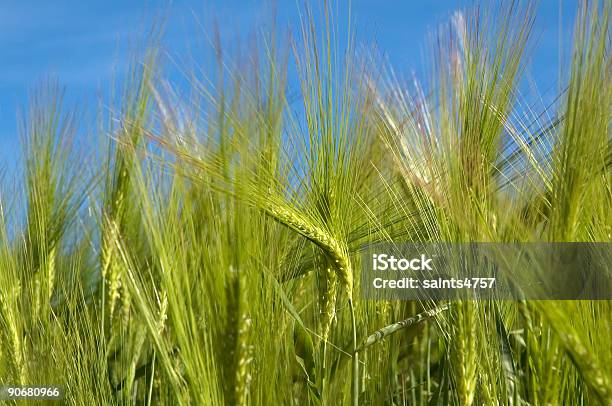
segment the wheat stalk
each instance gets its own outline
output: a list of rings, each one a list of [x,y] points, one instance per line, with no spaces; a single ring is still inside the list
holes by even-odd
[[[449,308],[449,305],[443,305],[436,308],[428,310],[398,322],[391,324],[380,329],[369,335],[357,350],[360,352],[377,343],[383,340],[387,337],[401,330],[411,327],[436,316]]]

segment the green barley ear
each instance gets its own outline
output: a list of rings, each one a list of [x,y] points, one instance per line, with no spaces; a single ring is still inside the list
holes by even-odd
[[[609,241],[609,236],[605,234],[605,225],[609,226],[610,205],[602,203],[610,200],[610,107],[612,103],[612,72],[610,60],[611,17],[612,1],[581,1],[577,11],[577,21],[574,32],[574,40],[569,81],[563,106],[559,114],[563,117],[552,153],[553,168],[551,178],[550,199],[549,240],[554,241]]]
[[[243,405],[247,405],[247,399],[251,378],[250,369],[250,365],[252,361],[252,347],[250,343],[250,337],[252,321],[248,313],[248,305],[245,281],[245,276],[241,272],[230,266],[230,277],[227,300],[228,300],[228,320],[227,325],[229,361],[228,370],[228,380],[225,384],[229,399],[229,404]]]
[[[236,279],[238,302],[238,318],[235,369],[236,367],[235,386],[235,398],[238,405],[247,405],[247,397],[251,380],[250,365],[252,361],[252,347],[250,343],[250,337],[252,321],[248,313],[248,304],[244,276],[239,275]]]
[[[0,326],[2,329],[0,332],[4,337],[3,341],[7,343],[6,349],[8,350],[10,368],[13,372],[13,376],[16,377],[19,384],[26,384],[27,380],[27,372],[22,342],[22,336],[21,329],[18,323],[17,304],[21,289],[20,285],[15,286],[12,280],[13,288],[0,291]],[[5,280],[0,279],[0,284],[6,286]]]
[[[113,317],[116,304],[120,300],[121,284],[121,273],[120,268],[116,266],[112,266],[109,275],[107,282],[108,286],[108,294],[109,306],[108,304],[109,317]]]
[[[15,259],[8,234],[2,190],[0,190],[0,379],[7,375],[15,377],[16,383],[23,384],[27,383],[22,340],[23,336],[21,327],[23,320],[19,315],[20,299],[23,287],[17,277],[19,264]]]
[[[298,211],[293,208],[279,199],[268,199],[263,206],[265,212],[273,218],[306,238],[322,249],[324,253],[328,256],[332,266],[340,282],[343,291],[351,298],[353,291],[353,275],[351,263],[346,244],[337,239],[327,231],[310,221]]]
[[[121,298],[121,290],[122,265],[117,250],[117,245],[119,242],[118,228],[116,223],[109,219],[105,219],[102,238],[101,260],[102,274],[103,282],[108,286],[108,305],[109,317],[112,319],[117,301]]]
[[[535,306],[548,322],[549,326],[555,333],[570,359],[582,377],[585,384],[602,404],[612,404],[612,382],[610,371],[604,363],[609,355],[609,351],[600,349],[605,345],[596,345],[600,342],[595,340],[600,337],[605,339],[609,337],[608,331],[603,326],[602,320],[606,318],[610,311],[609,302],[569,301],[561,304],[551,301],[545,302],[535,302]],[[592,319],[585,318],[578,323],[584,323],[587,328],[578,329],[573,318],[575,314],[589,314]],[[600,331],[599,335],[591,335],[589,331]],[[597,315],[600,311],[602,316]],[[584,311],[588,308],[588,313]]]
[[[117,248],[121,242],[117,223],[106,217],[102,233],[101,262],[101,267],[102,279],[108,290],[107,296],[108,300],[108,316],[112,320],[115,315],[116,303],[120,303],[119,313],[121,317],[122,326],[127,327],[129,323],[130,315],[131,295],[127,286],[124,280],[126,271],[125,265],[122,261]]]
[[[56,261],[60,251],[62,240],[82,203],[84,196],[75,194],[78,179],[69,159],[72,151],[72,142],[77,130],[77,120],[73,112],[63,112],[63,90],[57,82],[51,80],[41,86],[31,95],[27,112],[20,127],[20,131],[25,173],[25,192],[27,201],[22,256],[23,262],[20,276],[27,285],[33,284],[31,301],[34,307],[31,317],[35,318],[41,316],[46,323],[57,276]]]
[[[327,341],[334,320],[336,316],[337,286],[337,275],[333,268],[326,258],[323,258],[321,266],[317,271],[321,277],[322,285],[320,288],[321,292],[320,304],[321,314],[321,336],[323,341]]]
[[[168,316],[168,294],[164,291],[161,296],[161,300],[159,302],[159,315],[156,333],[160,336],[167,328],[166,324]]]
[[[102,210],[100,267],[104,282],[108,285],[109,317],[113,315],[117,301],[121,299],[121,312],[123,324],[128,324],[130,299],[126,288],[122,287],[125,267],[118,258],[117,241],[119,237],[134,244],[140,239],[136,236],[140,228],[140,219],[133,185],[135,172],[140,170],[138,151],[142,145],[145,132],[150,120],[150,106],[151,92],[150,81],[154,73],[157,56],[156,49],[153,45],[147,52],[142,63],[133,63],[126,79],[125,96],[118,117],[112,116],[109,128],[111,139],[108,144],[107,159],[104,170],[105,179]],[[159,33],[153,32],[154,42]],[[138,254],[138,246],[131,251]]]
[[[477,375],[477,362],[476,339],[477,308],[475,303],[467,301],[459,301],[451,310],[452,319],[450,323],[452,324],[451,345],[449,349],[451,362],[455,375],[458,398],[461,405],[472,405],[476,393]]]

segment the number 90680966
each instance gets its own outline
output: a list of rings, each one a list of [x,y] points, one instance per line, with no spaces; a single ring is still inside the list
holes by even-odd
[[[17,385],[13,386],[9,385],[2,385],[0,388],[0,400],[23,400],[27,399],[36,400],[59,400],[63,398],[63,391],[61,387],[56,385],[30,386],[26,385]]]

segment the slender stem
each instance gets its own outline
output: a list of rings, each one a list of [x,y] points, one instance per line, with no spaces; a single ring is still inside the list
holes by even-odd
[[[358,406],[359,402],[359,360],[358,355],[357,340],[356,325],[354,308],[353,299],[349,297],[349,306],[351,314],[352,329],[353,337],[353,346],[352,369],[352,406]]]
[[[327,347],[327,340],[323,340],[323,356],[322,371],[321,392],[321,397],[323,401],[325,397],[326,377],[326,369]]]
[[[154,349],[151,367],[152,368],[150,381],[148,397],[147,405],[149,406],[153,403],[151,403],[152,398],[153,386],[155,375],[155,366],[156,356],[156,352]]]

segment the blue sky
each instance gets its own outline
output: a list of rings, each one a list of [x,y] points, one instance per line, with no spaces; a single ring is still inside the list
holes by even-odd
[[[247,34],[269,20],[271,1],[259,0],[176,0],[172,2],[157,0],[140,1],[110,0],[31,0],[11,1],[0,1],[0,167],[11,166],[18,157],[17,113],[26,106],[28,92],[38,83],[50,75],[58,78],[66,88],[68,106],[75,105],[85,111],[93,111],[99,92],[109,88],[113,77],[125,70],[130,50],[158,15],[163,14],[168,20],[164,44],[170,53],[180,57],[194,41],[201,41],[214,18],[218,21],[225,42],[231,42]],[[423,50],[428,30],[447,20],[454,11],[471,2],[466,0],[352,0],[352,15],[359,42],[376,43],[400,74],[421,70]],[[537,47],[533,53],[530,72],[543,93],[554,87],[557,75],[559,43],[559,5],[562,4],[562,30],[566,49],[571,27],[571,21],[576,4],[573,0],[541,0],[538,10],[538,17],[533,38]],[[284,26],[296,27],[298,20],[298,2],[279,0],[277,6],[279,23]],[[339,19],[346,19],[349,1],[339,1]]]

